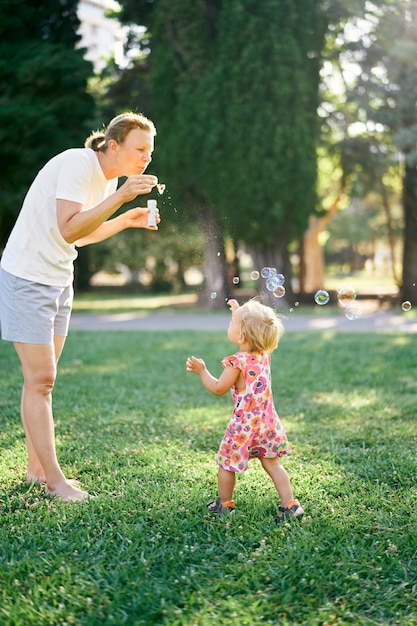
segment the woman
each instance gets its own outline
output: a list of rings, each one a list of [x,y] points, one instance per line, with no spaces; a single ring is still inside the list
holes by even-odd
[[[128,228],[149,228],[156,231],[157,226],[148,226],[148,208],[135,208],[109,219],[122,205],[140,195],[149,193],[158,182],[157,177],[143,174],[151,160],[156,132],[153,123],[141,114],[125,113],[114,118],[103,132],[94,132],[87,138],[84,148],[69,149],[52,158],[40,171],[30,187],[1,259],[0,276],[0,314],[2,338],[13,343],[21,363],[24,381],[21,400],[21,416],[25,431],[28,457],[27,481],[45,483],[48,494],[69,501],[84,500],[90,495],[63,474],[56,456],[52,404],[52,392],[56,377],[57,364],[63,349],[68,329],[73,297],[73,265],[78,247],[104,240]],[[118,179],[126,175],[126,181],[117,189]],[[161,221],[157,212],[156,222]]]

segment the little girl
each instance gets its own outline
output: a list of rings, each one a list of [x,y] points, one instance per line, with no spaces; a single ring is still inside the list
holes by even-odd
[[[280,463],[279,458],[290,453],[290,447],[283,427],[275,410],[271,388],[270,353],[277,347],[280,336],[283,332],[283,326],[272,309],[255,300],[250,300],[240,307],[236,300],[230,299],[228,303],[232,313],[232,318],[228,328],[228,339],[240,347],[237,353],[222,360],[223,372],[218,379],[211,375],[202,359],[191,356],[186,360],[186,371],[197,374],[208,391],[215,395],[223,395],[231,389],[234,403],[234,410],[216,456],[216,460],[219,466],[218,475],[218,498],[206,504],[209,511],[216,514],[223,514],[234,511],[233,493],[235,485],[236,473],[246,471],[250,458],[259,458],[264,469],[272,479],[281,501],[277,518],[277,522],[303,515],[304,511],[298,500],[294,499],[288,474]]]

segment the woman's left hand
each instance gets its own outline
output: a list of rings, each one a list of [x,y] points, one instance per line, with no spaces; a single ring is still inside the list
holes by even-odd
[[[125,212],[126,224],[126,228],[144,228],[152,230],[158,230],[158,226],[148,226],[148,222],[149,208],[133,208]],[[161,221],[158,208],[156,210],[156,220],[157,224]]]

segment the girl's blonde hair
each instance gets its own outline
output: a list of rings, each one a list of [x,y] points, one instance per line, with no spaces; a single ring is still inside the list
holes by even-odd
[[[271,307],[265,305],[254,299],[253,298],[238,308],[241,319],[241,329],[250,347],[250,352],[271,352],[277,348],[279,340],[285,331],[282,323]]]
[[[122,144],[130,131],[137,128],[149,132],[154,136],[156,135],[156,129],[152,121],[145,117],[144,115],[131,112],[127,112],[119,115],[112,119],[106,128],[101,131],[93,131],[85,141],[84,146],[98,152],[105,152],[108,146],[109,139],[113,139]]]

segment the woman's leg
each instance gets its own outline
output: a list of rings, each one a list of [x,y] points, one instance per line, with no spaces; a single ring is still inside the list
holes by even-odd
[[[24,380],[21,403],[22,421],[26,432],[28,453],[28,478],[37,478],[45,480],[49,494],[59,496],[66,500],[77,500],[84,499],[89,494],[77,488],[66,479],[60,467],[56,456],[54,428],[52,409],[52,395],[56,374],[56,365],[63,348],[65,337],[55,339],[55,344],[33,344],[15,343],[15,348],[21,362]]]
[[[279,495],[282,506],[286,507],[294,499],[289,477],[286,471],[280,463],[278,458],[260,458],[264,470],[268,473],[272,480]]]
[[[26,437],[26,441],[28,457],[27,482],[45,483],[46,479],[44,470],[33,445],[25,421],[24,400],[24,385],[22,389],[21,406],[21,415]],[[54,337],[55,363],[57,365],[63,349],[66,337]]]

